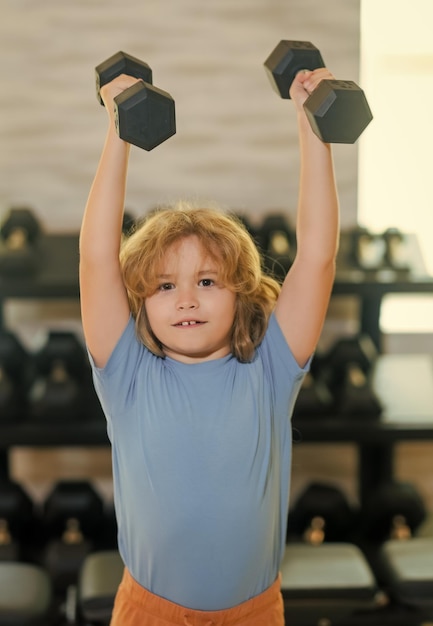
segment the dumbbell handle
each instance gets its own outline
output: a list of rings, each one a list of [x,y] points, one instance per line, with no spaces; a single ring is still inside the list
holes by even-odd
[[[372,119],[372,115],[363,91],[352,81],[332,79],[323,79],[319,84],[310,94],[304,103],[304,109],[314,132],[323,142],[340,143],[354,143]],[[290,98],[290,89],[296,75],[303,70],[314,70],[325,67],[323,59],[318,49],[311,42],[281,40],[266,60],[264,64],[273,88],[282,98],[286,99]]]
[[[114,98],[116,130],[121,138],[125,141],[146,150],[151,150],[176,133],[175,108],[174,101],[170,94],[153,86],[152,81],[152,71],[147,64],[123,52],[119,52],[95,68],[98,100],[103,104],[100,94],[100,87],[120,74],[125,74],[139,79],[137,83],[131,86]]]

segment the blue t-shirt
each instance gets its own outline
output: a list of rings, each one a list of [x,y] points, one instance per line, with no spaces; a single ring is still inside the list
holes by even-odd
[[[272,314],[266,334],[251,363],[240,363],[232,355],[195,364],[187,364],[168,358],[155,357],[137,338],[132,317],[104,369],[93,367],[95,386],[107,419],[108,433],[112,446],[114,496],[118,527],[119,550],[126,566],[135,580],[151,592],[183,606],[198,610],[219,610],[234,606],[262,592],[275,581],[284,549],[290,480],[291,454],[291,432],[290,415],[306,369],[298,367],[276,320]]]

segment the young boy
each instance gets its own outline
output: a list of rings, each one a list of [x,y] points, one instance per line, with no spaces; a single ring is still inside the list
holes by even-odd
[[[249,235],[235,220],[217,211],[179,205],[153,214],[121,248],[121,230],[130,146],[120,139],[115,130],[113,98],[137,80],[122,74],[100,90],[109,117],[105,143],[85,211],[80,238],[80,275],[82,320],[97,391],[106,416],[113,457],[113,477],[120,552],[125,564],[125,575],[117,594],[112,626],[222,625],[283,626],[284,619],[278,572],[284,549],[291,462],[290,416],[302,379],[321,333],[333,283],[338,242],[338,207],[331,148],[314,135],[302,107],[305,100],[323,78],[333,78],[326,68],[299,73],[290,88],[299,130],[301,164],[297,224],[297,255],[281,287],[262,272],[259,255]]]

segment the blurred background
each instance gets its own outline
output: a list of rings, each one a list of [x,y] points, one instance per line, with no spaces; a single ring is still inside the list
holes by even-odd
[[[294,111],[290,101],[280,100],[270,86],[262,64],[280,39],[312,40],[335,76],[362,84],[375,118],[356,145],[334,145],[335,163],[344,229],[361,224],[375,231],[395,226],[418,234],[427,266],[431,269],[431,195],[429,150],[433,132],[428,119],[429,91],[432,87],[433,49],[428,33],[433,18],[430,0],[326,0],[208,0],[123,0],[76,0],[72,2],[49,0],[3,0],[0,25],[1,79],[0,154],[0,211],[5,212],[12,206],[29,206],[36,212],[46,232],[77,232],[104,138],[107,115],[96,99],[94,67],[120,49],[144,60],[153,68],[154,84],[171,93],[176,103],[177,135],[150,153],[132,148],[126,208],[138,217],[157,205],[182,198],[213,202],[247,215],[255,224],[271,211],[285,212],[290,220],[295,215],[299,161]],[[43,493],[54,477],[92,476],[109,496],[111,488],[109,449],[14,449],[12,456],[14,477],[29,484],[34,493]],[[387,352],[432,352],[431,297],[425,295],[385,302],[382,324]],[[37,345],[47,328],[69,328],[81,332],[77,301],[9,301],[6,306],[6,325],[17,331],[30,348]],[[358,460],[352,445],[320,445],[296,446],[293,483],[294,491],[316,476],[329,477],[353,495]],[[431,442],[401,443],[396,446],[396,475],[415,481],[432,509],[433,505]],[[331,305],[322,341],[357,329],[356,305],[348,298],[336,298]]]

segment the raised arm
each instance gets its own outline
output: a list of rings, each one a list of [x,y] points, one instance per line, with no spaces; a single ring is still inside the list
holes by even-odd
[[[309,72],[299,73],[291,85],[291,97],[296,107],[300,147],[300,178],[296,228],[297,244],[297,255],[285,279],[276,307],[276,317],[298,363],[303,366],[314,351],[323,327],[335,275],[335,260],[338,248],[339,222],[339,210],[331,148],[330,144],[323,143],[312,131],[303,109],[304,101],[322,79],[333,78],[325,67]]]
[[[129,318],[129,305],[120,270],[119,257],[130,145],[119,138],[115,128],[113,98],[138,80],[122,74],[100,90],[108,115],[108,127],[103,149],[87,202],[80,232],[80,296],[82,321],[86,343],[97,366],[104,367]]]

